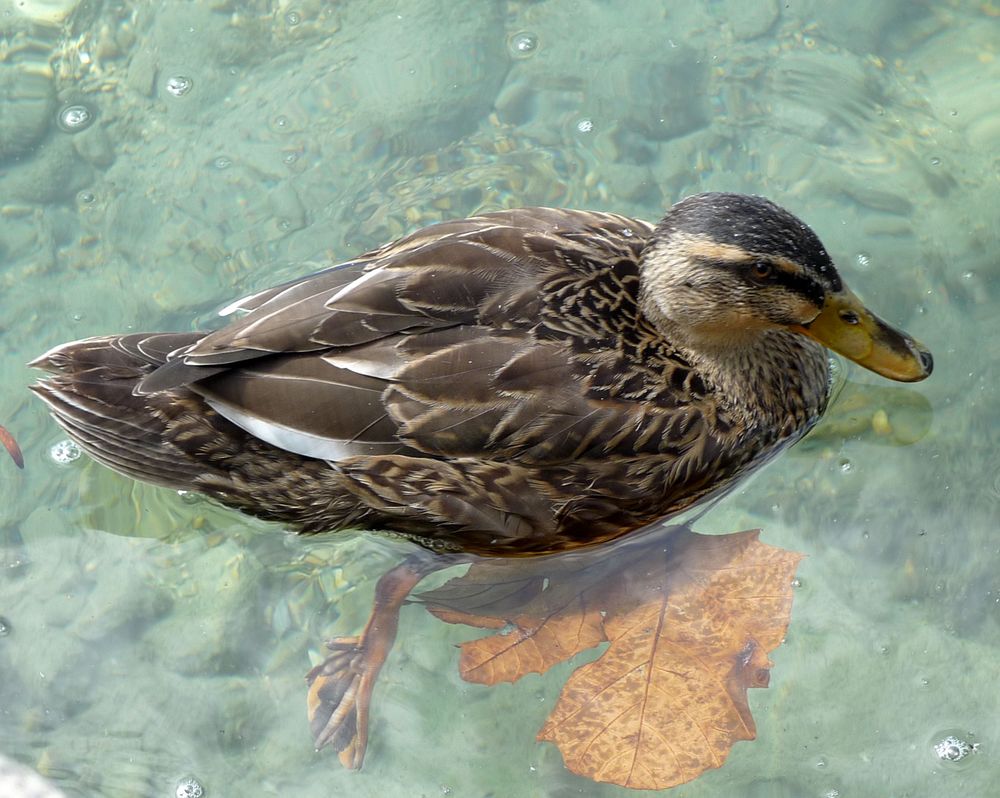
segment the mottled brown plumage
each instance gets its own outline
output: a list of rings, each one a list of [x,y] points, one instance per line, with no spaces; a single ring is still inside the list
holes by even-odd
[[[54,348],[33,364],[54,373],[34,387],[60,423],[95,459],[129,476],[173,488],[205,492],[232,507],[312,533],[357,526],[395,530],[436,551],[513,556],[561,551],[612,539],[716,494],[807,432],[826,407],[829,377],[825,345],[892,379],[919,380],[931,373],[931,356],[917,342],[876,318],[844,287],[826,251],[806,224],[765,199],[729,194],[704,194],[677,203],[657,226],[613,214],[539,208],[498,212],[429,227],[352,261],[246,298],[230,307],[246,314],[216,332],[140,334],[87,339]],[[309,713],[317,746],[332,745],[347,767],[360,767],[365,753],[371,688],[394,639],[399,605],[424,574],[450,560],[412,557],[380,579],[373,614],[361,635],[330,641],[331,655],[309,673]]]
[[[428,227],[348,263],[252,296],[233,305],[247,315],[212,333],[139,334],[90,339],[57,347],[34,363],[57,374],[35,387],[59,421],[95,459],[130,476],[174,488],[201,491],[241,510],[313,533],[357,525],[396,530],[436,549],[496,554],[551,552],[606,540],[682,509],[728,484],[807,431],[825,408],[828,386],[827,355],[805,332],[830,297],[844,293],[840,278],[814,233],[787,212],[760,198],[709,193],[676,205],[658,227],[613,214],[537,208],[499,212]],[[892,330],[895,347],[911,359],[923,357],[917,344]]]

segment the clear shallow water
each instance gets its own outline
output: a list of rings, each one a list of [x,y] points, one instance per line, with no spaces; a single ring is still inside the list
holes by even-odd
[[[1000,273],[998,263],[1000,10],[991,3],[862,4],[703,2],[665,10],[659,2],[485,2],[476,5],[412,2],[86,5],[57,25],[0,4],[0,310],[4,323],[0,421],[17,435],[27,457],[24,473],[0,458],[0,611],[11,631],[0,639],[0,750],[54,778],[69,795],[171,796],[178,778],[194,774],[212,795],[624,795],[565,773],[557,750],[533,739],[575,662],[510,686],[483,688],[460,682],[454,644],[474,634],[405,608],[397,649],[382,675],[365,770],[345,774],[331,753],[313,753],[305,721],[305,672],[321,655],[321,640],[361,628],[376,578],[406,547],[368,535],[304,540],[188,497],[134,484],[85,461],[59,466],[47,454],[62,436],[26,392],[29,359],[62,340],[126,329],[183,329],[206,324],[228,299],[314,268],[303,261],[342,259],[430,221],[501,207],[548,204],[611,209],[654,219],[679,196],[709,188],[765,193],[812,223],[857,291],[932,348],[938,365],[930,381],[896,393],[856,370],[827,423],[699,522],[701,531],[725,532],[760,524],[766,542],[806,553],[787,643],[776,651],[771,689],[750,693],[759,739],[737,745],[725,766],[672,793],[679,796],[960,796],[989,794],[999,775],[996,671],[1000,638],[998,404]],[[980,752],[954,767],[934,759],[933,742],[954,729],[982,744]],[[72,133],[57,126],[60,109],[84,104],[94,122]],[[875,422],[882,409],[893,433]]]

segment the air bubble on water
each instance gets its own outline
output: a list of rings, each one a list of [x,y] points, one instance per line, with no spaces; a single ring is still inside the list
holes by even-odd
[[[577,131],[581,133],[588,133],[592,132],[594,128],[594,124],[592,120],[585,118],[578,121],[576,127]]]
[[[521,31],[510,37],[509,44],[509,50],[514,57],[524,58],[530,55],[537,50],[538,44],[538,39],[535,34],[525,31]]]
[[[177,783],[175,790],[175,798],[203,798],[205,791],[201,784],[193,777],[186,777]]]
[[[60,129],[65,132],[72,133],[78,132],[89,127],[94,120],[94,114],[88,106],[81,104],[75,104],[64,107],[59,113],[57,119],[57,123]]]
[[[864,252],[859,252],[856,256],[856,261],[859,268],[863,270],[870,268],[871,264],[871,257],[868,253]]]
[[[79,459],[82,453],[80,447],[73,441],[69,439],[65,439],[56,443],[50,448],[49,453],[52,460],[61,465],[68,465]]]
[[[847,473],[851,471],[853,467],[851,461],[845,458],[840,460],[839,464],[839,470],[843,473]]]
[[[213,166],[219,170],[223,170],[227,169],[232,166],[232,160],[225,156],[219,156],[213,160]]]
[[[971,754],[979,752],[979,743],[971,743],[964,739],[952,734],[939,739],[933,746],[934,752],[941,761],[955,763],[959,762]]]
[[[4,637],[8,636],[11,632],[11,626],[9,621],[4,617],[0,615],[0,637]]]
[[[194,83],[190,77],[182,75],[175,75],[168,78],[164,85],[165,91],[175,97],[180,97],[189,93],[193,87]]]
[[[301,15],[296,10],[290,10],[284,15],[284,19],[287,26],[294,27],[301,23]]]

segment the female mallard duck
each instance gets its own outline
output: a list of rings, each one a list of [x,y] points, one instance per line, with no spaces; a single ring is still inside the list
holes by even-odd
[[[393,529],[435,550],[494,555],[545,554],[613,539],[719,492],[810,430],[826,407],[830,380],[825,346],[888,378],[912,382],[930,375],[933,359],[925,348],[866,309],[845,285],[820,241],[805,223],[765,198],[711,192],[687,198],[673,206],[658,225],[607,213],[537,208],[497,212],[429,227],[347,263],[250,296],[229,307],[247,314],[215,332],[137,334],[86,339],[54,348],[32,364],[56,373],[34,387],[60,423],[95,459],[127,475],[172,488],[199,491],[240,510],[312,532],[358,527]],[[331,658],[312,673],[314,704],[330,704],[316,728],[318,743],[333,742],[347,765],[358,766],[364,753],[366,694],[395,631],[394,609],[429,566],[422,564],[382,580],[378,613],[392,608],[358,638],[335,641]]]

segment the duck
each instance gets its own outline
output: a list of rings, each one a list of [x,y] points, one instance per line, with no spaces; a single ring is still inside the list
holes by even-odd
[[[370,623],[360,635],[330,641],[331,655],[310,673],[309,711],[317,746],[332,745],[346,767],[360,767],[365,751],[371,686],[395,636],[398,607],[425,573],[466,556],[523,557],[565,552],[610,541],[715,498],[804,436],[822,416],[832,392],[829,349],[886,378],[910,383],[930,376],[934,358],[920,342],[877,316],[848,288],[816,233],[792,213],[764,197],[712,191],[683,198],[655,224],[609,212],[537,207],[497,211],[431,225],[351,260],[236,300],[221,312],[230,321],[216,330],[108,335],[57,345],[30,364],[50,373],[32,387],[58,423],[93,459],[133,479],[207,495],[230,507],[311,534],[361,528],[387,531],[418,543],[418,552],[381,578]]]

